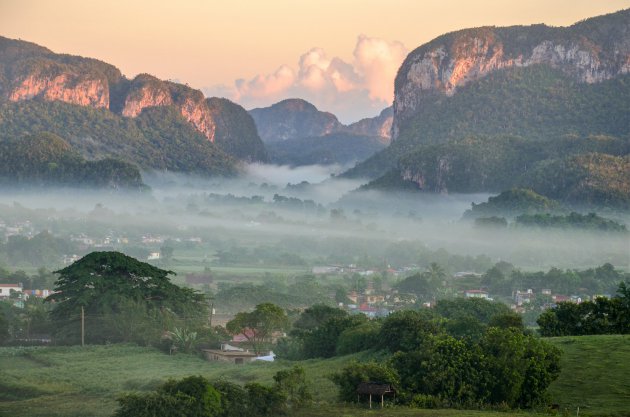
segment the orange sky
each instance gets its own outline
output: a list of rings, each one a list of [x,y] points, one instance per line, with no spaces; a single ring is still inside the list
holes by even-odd
[[[129,77],[141,72],[147,72],[165,79],[175,79],[206,91],[238,98],[238,94],[229,92],[236,79],[251,80],[258,76],[265,77],[272,75],[284,64],[298,74],[300,57],[315,47],[320,47],[328,62],[336,57],[354,66],[356,71],[366,70],[365,63],[357,63],[356,51],[359,45],[359,36],[364,35],[363,51],[369,54],[378,51],[386,56],[379,61],[384,66],[379,73],[384,83],[391,84],[391,71],[382,59],[398,60],[405,46],[404,53],[443,33],[462,28],[486,25],[501,26],[519,24],[544,23],[557,26],[570,24],[585,18],[630,7],[630,0],[327,0],[230,0],[127,1],[119,0],[96,1],[88,0],[0,0],[0,35],[27,40],[46,46],[54,51],[94,57],[116,65]],[[379,95],[370,89],[369,94],[372,100],[380,100],[371,111],[375,112],[385,101],[374,97]],[[260,100],[269,90],[262,89],[257,93]],[[321,102],[332,106],[333,96]]]

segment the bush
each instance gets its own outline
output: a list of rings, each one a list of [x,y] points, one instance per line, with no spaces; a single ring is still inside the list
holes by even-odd
[[[221,394],[212,387],[206,379],[200,376],[190,376],[179,381],[171,380],[161,386],[156,392],[142,395],[136,394],[128,394],[118,399],[120,406],[119,410],[115,413],[115,417],[169,417],[173,416],[192,417],[208,417],[219,416],[221,411]]]
[[[249,415],[254,416],[276,416],[286,414],[287,409],[286,404],[287,397],[285,393],[273,387],[268,387],[255,382],[244,385],[248,395],[248,405]]]
[[[398,375],[394,369],[386,365],[375,362],[360,363],[353,361],[340,372],[331,375],[330,378],[339,388],[339,400],[347,402],[352,402],[356,400],[356,391],[359,384],[363,382],[376,382],[386,384],[390,384],[397,388],[400,384]]]

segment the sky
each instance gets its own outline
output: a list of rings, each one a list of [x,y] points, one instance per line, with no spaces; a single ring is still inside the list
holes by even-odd
[[[500,26],[543,23],[554,26],[566,26],[585,18],[630,8],[630,0],[270,0],[166,0],[0,0],[0,36],[35,42],[54,51],[96,58],[115,65],[128,77],[143,73],[188,84],[203,91],[208,96],[227,97],[248,109],[267,106],[285,98],[298,97],[309,100],[321,110],[333,112],[345,123],[376,115],[393,101],[393,81],[397,70],[408,52],[442,34],[459,29],[489,25]]]

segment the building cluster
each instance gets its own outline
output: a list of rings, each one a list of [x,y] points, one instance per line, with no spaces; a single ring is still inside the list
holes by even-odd
[[[36,289],[30,290],[24,289],[22,283],[5,283],[0,285],[0,301],[9,302],[14,306],[20,308],[24,308],[24,303],[29,297],[45,298],[54,293],[54,291],[47,289]]]
[[[31,237],[35,235],[36,233],[35,229],[30,221],[26,220],[25,221],[11,222],[5,221],[0,218],[0,235],[5,242],[9,237],[18,235],[22,236]]]

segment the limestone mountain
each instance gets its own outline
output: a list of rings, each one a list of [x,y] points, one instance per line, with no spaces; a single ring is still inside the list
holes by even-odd
[[[364,160],[389,144],[392,119],[392,107],[383,110],[378,117],[364,119],[349,125],[341,124],[335,115],[318,110],[313,104],[301,99],[286,99],[269,107],[250,110],[262,139],[266,143],[271,162],[296,166],[314,164],[339,164],[344,165]]]
[[[421,111],[423,106],[430,105],[426,100],[453,96],[460,87],[478,80],[498,70],[545,65],[559,70],[574,82],[592,84],[613,78],[619,75],[630,73],[630,9],[589,19],[566,28],[541,25],[507,27],[503,28],[487,27],[459,31],[442,36],[416,49],[408,55],[398,72],[395,82],[393,137],[397,138],[405,127],[405,123]]]
[[[298,138],[322,136],[339,130],[343,127],[334,114],[320,111],[312,104],[302,99],[286,99],[269,107],[253,109],[249,111],[255,122],[261,138],[265,143],[273,143]]]
[[[128,119],[140,118],[145,111],[158,107],[172,108],[195,131],[204,137],[209,144],[202,146],[206,152],[218,155],[222,151],[230,154],[233,149],[239,150],[235,157],[250,160],[259,160],[262,144],[256,136],[243,136],[229,131],[241,128],[231,125],[232,118],[221,113],[229,106],[216,107],[211,110],[202,92],[186,85],[160,80],[148,74],[140,74],[130,81],[114,66],[94,59],[55,53],[46,48],[27,42],[0,37],[0,102],[18,105],[25,102],[54,103],[64,103],[74,106],[107,111],[127,121],[120,121],[119,125],[134,125]],[[192,139],[187,136],[189,132],[179,132],[176,136],[180,141],[179,146],[187,146]],[[83,129],[81,133],[95,140],[99,140],[99,132]],[[221,119],[221,140],[216,140],[217,121]],[[73,141],[65,132],[57,132],[74,146]],[[12,123],[10,117],[1,119],[4,127]],[[57,106],[56,112],[60,109],[82,113],[82,111]],[[132,132],[118,133],[122,136],[136,135]],[[201,171],[214,171],[211,167],[202,167]],[[252,152],[248,153],[248,144],[252,144]],[[160,140],[170,140],[163,134]],[[190,167],[190,171],[200,171],[195,167]],[[152,165],[141,164],[145,169]],[[11,106],[3,105],[5,110]],[[52,122],[60,127],[60,123]],[[31,131],[23,133],[36,133]],[[51,112],[46,112],[51,117]]]
[[[464,30],[441,36],[410,53],[399,70],[395,86],[393,137],[391,145],[346,173],[350,177],[382,178],[373,184],[382,187],[415,184],[416,188],[436,192],[497,192],[517,186],[527,187],[546,195],[577,202],[582,198],[589,201],[617,201],[617,205],[626,206],[619,190],[624,190],[626,177],[604,167],[608,162],[619,168],[630,150],[630,9],[586,20],[569,27],[554,28],[540,25],[501,28],[489,27]],[[571,186],[575,194],[552,189],[551,184],[577,170],[567,170],[567,166],[591,166],[590,173],[597,172],[598,192],[587,191],[588,174],[582,169],[582,186]],[[597,157],[580,158],[589,153],[609,155],[615,158]],[[607,174],[614,189],[605,190]],[[566,159],[571,163],[546,163]]]
[[[268,107],[252,109],[250,113],[254,119],[262,140],[266,143],[272,143],[299,138],[319,137],[335,133],[343,132],[362,136],[377,137],[385,144],[389,143],[391,136],[391,129],[393,117],[392,107],[385,108],[378,116],[364,119],[349,125],[341,124],[334,114],[318,110],[314,105],[302,99],[287,99]]]

